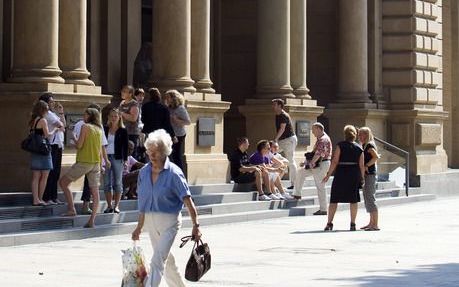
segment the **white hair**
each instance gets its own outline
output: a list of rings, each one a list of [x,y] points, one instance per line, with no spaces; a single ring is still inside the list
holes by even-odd
[[[169,156],[172,152],[172,140],[170,135],[163,129],[159,129],[154,131],[149,134],[144,144],[146,149],[147,149],[151,146],[155,146],[164,156]]]

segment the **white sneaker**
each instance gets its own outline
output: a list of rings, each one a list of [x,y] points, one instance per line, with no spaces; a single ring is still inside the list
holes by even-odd
[[[280,198],[275,195],[276,194],[271,193],[268,197],[273,200],[279,200]]]
[[[283,193],[281,194],[285,200],[293,200],[293,197],[289,194],[287,193]]]
[[[283,194],[279,193],[276,193],[276,196],[281,200],[285,200],[285,196],[284,198]]]
[[[264,194],[261,195],[259,195],[258,198],[259,201],[269,201],[272,199]]]

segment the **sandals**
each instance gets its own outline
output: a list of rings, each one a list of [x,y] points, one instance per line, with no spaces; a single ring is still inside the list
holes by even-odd
[[[74,212],[68,212],[61,214],[61,216],[66,217],[73,217],[77,215],[76,211],[72,211]]]
[[[325,226],[324,231],[332,231],[333,229],[333,223],[327,223],[326,228]]]
[[[376,227],[368,227],[363,230],[367,231],[380,231],[380,228]]]

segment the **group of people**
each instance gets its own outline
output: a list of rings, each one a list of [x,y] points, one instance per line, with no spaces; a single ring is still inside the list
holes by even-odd
[[[367,127],[363,127],[357,130],[353,125],[347,125],[344,129],[344,140],[338,143],[332,156],[332,143],[330,137],[325,133],[323,124],[317,122],[312,125],[311,132],[317,138],[312,151],[305,154],[305,160],[297,166],[294,156],[297,144],[297,138],[293,128],[291,117],[284,109],[284,101],[280,99],[273,99],[272,105],[275,116],[276,133],[273,141],[261,140],[257,143],[257,150],[252,155],[248,156],[249,141],[247,137],[238,137],[236,150],[228,156],[231,166],[231,177],[234,182],[240,184],[255,184],[258,192],[258,199],[262,201],[277,200],[300,200],[305,179],[309,176],[313,177],[316,186],[319,202],[319,209],[313,215],[328,215],[327,225],[324,230],[328,231],[333,229],[333,221],[338,203],[349,203],[351,216],[350,230],[356,230],[355,222],[360,195],[359,191],[362,187],[366,209],[370,216],[370,222],[361,228],[368,231],[379,230],[378,221],[378,209],[375,202],[376,182],[376,163],[379,158],[371,129]],[[282,187],[281,180],[287,171],[292,184],[286,190],[292,190],[291,195]],[[327,209],[327,200],[326,185],[331,175],[334,175],[330,195],[330,203]],[[285,157],[278,152],[282,151]]]
[[[67,212],[63,215],[72,216],[76,215],[73,198],[69,188],[70,183],[85,175],[82,198],[83,204],[82,213],[91,215],[86,227],[93,227],[99,203],[99,193],[100,177],[103,173],[104,190],[107,206],[105,213],[120,213],[119,205],[123,194],[126,198],[136,199],[137,177],[140,169],[148,159],[144,154],[145,149],[143,146],[145,135],[160,129],[166,130],[173,142],[171,160],[183,170],[184,141],[186,134],[185,126],[190,124],[190,118],[184,104],[184,97],[177,90],[170,90],[161,95],[158,89],[152,87],[149,91],[149,101],[145,101],[145,92],[141,89],[135,89],[131,86],[124,86],[121,90],[121,103],[117,106],[109,105],[107,120],[102,123],[101,108],[95,104],[89,105],[84,113],[84,118],[73,126],[72,138],[67,140],[73,143],[77,150],[76,162],[64,176],[60,176],[66,121],[63,106],[55,102],[52,93],[46,93],[40,96],[39,100],[35,103],[29,123],[30,131],[39,134],[48,139],[51,146],[51,152],[47,155],[31,153],[32,186],[33,205],[45,206],[55,204],[62,204],[58,197],[57,189],[58,183],[64,192],[68,206]],[[89,206],[92,197],[92,210]]]

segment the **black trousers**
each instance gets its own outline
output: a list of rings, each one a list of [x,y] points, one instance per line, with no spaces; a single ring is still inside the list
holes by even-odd
[[[184,173],[185,173],[183,162],[184,149],[185,139],[186,135],[184,136],[177,136],[178,142],[173,144],[172,148],[172,152],[170,156],[171,161],[181,168]]]
[[[48,177],[46,186],[43,197],[43,201],[56,200],[57,198],[57,194],[58,182],[60,177],[62,160],[62,149],[56,143],[51,146],[51,153],[53,168],[50,172]]]
[[[84,181],[83,192],[81,198],[82,202],[83,201],[89,202],[91,198],[91,194],[87,177],[86,178],[86,174],[84,177]]]

